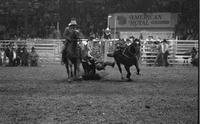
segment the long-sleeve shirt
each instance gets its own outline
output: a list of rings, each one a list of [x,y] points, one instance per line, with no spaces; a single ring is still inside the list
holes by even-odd
[[[69,30],[69,27],[66,27],[64,32],[63,35],[63,39],[64,37],[67,41],[71,41],[71,38],[73,34],[73,32],[70,28]]]
[[[162,46],[162,53],[166,53],[164,52],[168,51],[169,47],[170,46],[166,43],[164,43],[160,46]]]

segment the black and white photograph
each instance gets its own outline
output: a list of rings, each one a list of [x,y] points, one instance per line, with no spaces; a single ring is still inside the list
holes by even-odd
[[[199,19],[199,0],[0,0],[0,124],[199,124],[200,116],[199,109],[200,105],[199,98]]]

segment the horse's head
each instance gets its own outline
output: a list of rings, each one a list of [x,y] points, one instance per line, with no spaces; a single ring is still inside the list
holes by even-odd
[[[139,39],[135,39],[133,42],[136,47],[140,47],[141,45],[141,41]]]
[[[129,53],[134,54],[136,53],[136,47],[134,43],[131,43],[128,47],[128,49]]]
[[[140,41],[139,39],[135,39],[133,42],[134,43],[132,43],[128,46],[129,48],[129,52],[134,53],[132,54],[137,54],[140,50],[140,44],[141,46]]]
[[[79,36],[79,31],[75,30],[73,30],[71,38],[76,41],[78,40],[80,35]]]

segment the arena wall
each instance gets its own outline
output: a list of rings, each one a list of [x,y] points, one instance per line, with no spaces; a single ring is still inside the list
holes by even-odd
[[[39,58],[39,63],[43,64],[44,63],[60,63],[61,61],[61,53],[64,39],[31,39],[27,40],[0,40],[1,51],[3,47],[11,42],[12,42],[17,45],[22,46],[26,46],[28,51],[30,51],[33,46],[35,47],[40,59]],[[192,50],[193,46],[194,47],[198,49],[198,40],[169,40],[169,47],[170,51],[169,60],[170,64],[183,64],[185,63],[183,62],[190,63],[191,59],[190,55],[187,54]],[[115,47],[116,40],[94,40],[88,43],[92,51],[92,55],[99,61],[114,61],[113,58],[107,57],[107,53],[110,53],[114,51]],[[141,51],[141,58],[140,63],[146,65],[153,65],[156,58],[157,52],[156,48],[154,50],[155,44],[149,41],[144,41],[144,40],[140,42],[142,42]]]

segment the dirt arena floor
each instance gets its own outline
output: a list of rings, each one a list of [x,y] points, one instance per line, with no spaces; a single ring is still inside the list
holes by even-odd
[[[117,67],[113,68],[107,67],[105,71],[97,72],[103,77],[101,80],[93,81],[83,81],[67,82],[66,73],[65,69],[63,65],[48,65],[40,67],[0,67],[0,124],[197,124],[198,112],[198,96],[198,68],[190,66],[175,66],[166,68],[164,67],[151,67],[141,66],[141,76],[136,75],[135,67],[132,67],[132,82],[121,81]]]

